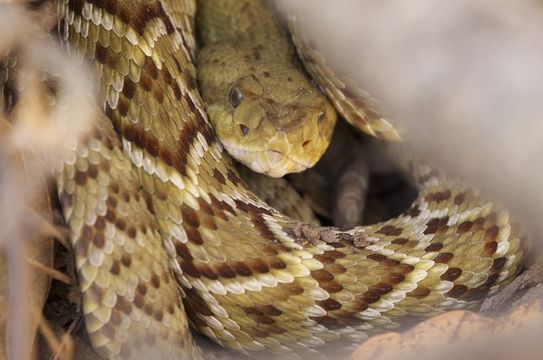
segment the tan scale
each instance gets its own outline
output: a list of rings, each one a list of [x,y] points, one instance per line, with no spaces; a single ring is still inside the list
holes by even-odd
[[[445,180],[427,167],[410,166],[420,193],[407,213],[386,222],[344,231],[332,230],[338,241],[333,243],[298,241],[289,229],[298,223],[271,208],[247,189],[207,120],[197,86],[188,27],[178,26],[168,11],[174,2],[158,1],[63,1],[58,1],[62,17],[61,34],[68,48],[93,64],[98,77],[100,106],[106,116],[97,115],[96,130],[70,151],[57,178],[61,202],[71,231],[82,292],[86,325],[94,348],[106,357],[140,358],[152,353],[174,358],[198,357],[198,351],[192,344],[185,314],[195,328],[221,345],[245,352],[268,350],[275,353],[298,355],[318,354],[326,344],[354,344],[377,332],[398,327],[406,316],[430,316],[450,309],[472,306],[517,275],[524,251],[518,226],[512,222],[506,210],[479,197],[475,191]],[[356,248],[345,238],[364,233],[369,243],[363,248]],[[191,9],[191,2],[176,1],[180,9]],[[223,7],[234,2],[221,1]]]

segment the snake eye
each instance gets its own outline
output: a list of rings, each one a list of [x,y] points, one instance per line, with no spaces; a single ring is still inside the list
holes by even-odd
[[[243,96],[239,88],[235,87],[233,88],[232,88],[229,94],[229,100],[231,104],[234,108],[237,108],[240,104],[243,98]]]
[[[326,117],[326,113],[327,112],[323,111],[318,115],[318,119],[317,117],[319,123],[325,122],[324,121]]]

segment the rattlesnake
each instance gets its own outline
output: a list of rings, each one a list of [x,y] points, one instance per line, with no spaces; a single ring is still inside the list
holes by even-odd
[[[445,310],[469,306],[517,274],[523,253],[519,229],[506,210],[483,199],[476,192],[456,182],[448,182],[432,169],[411,163],[411,174],[419,186],[419,195],[409,210],[401,216],[379,224],[347,230],[325,229],[326,239],[304,239],[304,233],[295,234],[299,224],[268,206],[247,189],[207,120],[197,86],[195,67],[195,41],[192,30],[196,8],[194,1],[143,1],[59,0],[61,38],[67,49],[92,63],[97,74],[99,106],[93,129],[70,148],[56,176],[64,216],[69,226],[83,300],[85,323],[93,346],[103,357],[155,357],[199,358],[200,352],[192,341],[188,324],[221,345],[246,352],[268,350],[274,353],[315,354],[328,343],[353,344],[380,330],[395,329],[406,315],[433,315]],[[353,246],[351,239],[362,236],[367,240],[363,249]]]

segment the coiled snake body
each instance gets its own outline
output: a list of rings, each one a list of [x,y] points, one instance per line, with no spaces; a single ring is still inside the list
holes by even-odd
[[[99,98],[102,111],[97,112],[94,129],[70,150],[56,179],[65,217],[69,224],[83,299],[83,312],[93,347],[107,357],[139,357],[156,356],[186,358],[201,356],[190,338],[189,321],[197,330],[224,346],[244,351],[270,350],[275,353],[296,353],[317,352],[324,344],[339,341],[358,343],[372,332],[395,328],[405,315],[432,315],[448,309],[469,306],[516,274],[522,257],[518,227],[512,224],[508,212],[480,198],[473,190],[445,182],[429,169],[417,167],[412,171],[420,186],[419,196],[407,213],[386,222],[345,231],[327,230],[328,241],[297,239],[290,230],[297,223],[265,204],[246,188],[208,123],[196,83],[192,28],[195,5],[192,1],[106,1],[60,0],[61,31],[66,47],[93,63],[99,79]],[[368,237],[366,247],[354,248],[350,240],[356,234]]]

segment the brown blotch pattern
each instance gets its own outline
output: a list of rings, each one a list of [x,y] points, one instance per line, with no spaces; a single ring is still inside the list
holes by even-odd
[[[462,274],[462,270],[459,268],[455,267],[451,267],[443,274],[442,274],[440,278],[441,280],[452,281],[456,280]]]
[[[394,226],[392,225],[386,225],[384,226],[375,233],[380,234],[381,234],[389,236],[397,236],[401,234],[402,233],[402,229]]]
[[[455,255],[449,252],[443,252],[445,253],[440,253],[434,258],[434,262],[439,263],[448,263],[453,257]]]
[[[445,231],[448,227],[447,225],[449,218],[447,215],[446,217],[440,218],[434,218],[428,221],[426,225],[427,225],[427,227],[424,232],[424,234],[434,234],[441,231]]]

